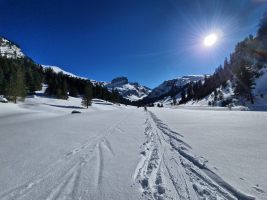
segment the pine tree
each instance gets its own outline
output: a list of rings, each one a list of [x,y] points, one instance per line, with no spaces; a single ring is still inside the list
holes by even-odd
[[[181,101],[180,99],[179,104],[182,104],[186,102],[186,93],[184,88],[181,92]]]
[[[9,99],[10,99],[16,103],[17,103],[18,96],[19,97],[20,97],[22,101],[25,98],[26,94],[26,87],[24,79],[25,79],[25,75],[23,71],[19,68],[15,73],[16,74],[11,75],[10,81],[9,82],[8,95]]]
[[[34,79],[33,75],[31,70],[27,70],[25,80],[28,86],[28,92],[31,94],[33,94],[36,90]]]
[[[218,93],[217,89],[215,89],[214,94],[214,101],[215,103],[218,99]]]
[[[254,89],[255,82],[254,73],[250,65],[245,61],[241,61],[241,65],[239,69],[237,70],[236,75],[236,84],[235,93],[237,96],[244,97],[251,101],[251,103],[254,103],[253,99],[252,90],[253,89]]]
[[[187,88],[187,99],[190,100],[192,99],[193,95],[193,89],[192,84],[189,84]]]
[[[257,31],[258,37],[260,37],[265,36],[266,38],[267,32],[267,12],[265,12],[263,17],[260,22],[258,32]]]
[[[76,87],[74,86],[76,85],[72,85],[71,84],[70,89],[69,95],[73,97],[77,97],[78,93],[78,91]]]
[[[175,97],[173,97],[173,103],[172,101],[173,105],[175,105],[177,104],[177,101]]]
[[[4,94],[5,93],[4,88],[4,81],[5,83],[3,71],[1,67],[0,68],[0,95]]]
[[[221,102],[224,98],[224,95],[222,91],[220,90],[219,89],[218,96],[218,98]]]
[[[36,93],[34,92],[41,89],[42,78],[41,78],[39,73],[37,71],[37,67],[32,68],[34,69],[28,68],[27,67],[25,78],[25,82],[27,87],[27,91],[31,94],[32,94]]]
[[[68,88],[67,81],[65,80],[62,82],[61,89],[62,87],[61,92],[62,90],[61,98],[66,99],[68,98]]]
[[[87,84],[85,87],[84,91],[84,95],[82,101],[82,105],[87,108],[90,106],[91,106],[92,94],[92,88],[90,84]]]
[[[115,103],[119,103],[120,101],[120,97],[119,93],[116,89],[112,89],[111,98],[110,97],[111,102]]]

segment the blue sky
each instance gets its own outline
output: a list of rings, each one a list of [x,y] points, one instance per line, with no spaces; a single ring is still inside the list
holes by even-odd
[[[39,63],[43,64],[60,66],[65,70],[82,76],[101,81],[108,81],[118,76],[127,76],[130,81],[136,81],[153,88],[165,80],[188,74],[210,74],[232,52],[236,43],[250,34],[255,34],[260,19],[267,6],[264,0],[150,0],[124,0],[120,1],[110,0],[71,0],[0,0],[0,35],[12,40],[19,44],[25,53]],[[208,48],[203,46],[203,39],[207,34],[215,32],[219,35],[218,42],[213,46]]]

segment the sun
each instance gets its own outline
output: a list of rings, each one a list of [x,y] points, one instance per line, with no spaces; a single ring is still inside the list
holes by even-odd
[[[218,36],[214,33],[212,33],[210,34],[205,37],[203,42],[206,47],[208,47],[212,46],[217,42],[218,38]]]

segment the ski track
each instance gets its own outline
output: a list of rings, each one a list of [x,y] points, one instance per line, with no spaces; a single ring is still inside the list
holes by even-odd
[[[133,177],[134,181],[140,185],[140,189],[142,194],[142,198],[159,200],[168,199],[174,199],[189,200],[202,199],[213,200],[218,199],[222,200],[226,199],[235,200],[253,200],[255,198],[239,191],[206,166],[207,160],[194,154],[192,148],[184,141],[182,135],[173,131],[154,114],[150,111],[146,113],[145,128],[144,132],[145,136],[145,140],[141,147],[140,155],[141,159],[137,165]],[[109,158],[116,155],[108,138],[111,134],[119,132],[124,134],[124,131],[118,126],[128,118],[124,116],[120,121],[106,129],[101,136],[90,139],[73,150],[68,152],[43,172],[34,176],[27,182],[11,190],[0,195],[0,200],[15,200],[34,199],[57,200],[88,199],[98,199],[102,197],[102,192],[103,174],[105,166],[105,156]]]
[[[145,128],[145,132],[144,132],[146,140],[141,147],[141,158],[136,167],[133,177],[135,182],[139,183],[143,198],[148,199],[173,199],[190,200],[201,199],[214,200],[218,199],[223,200],[253,200],[255,198],[240,191],[225,181],[218,175],[206,166],[207,161],[203,157],[199,157],[194,154],[191,147],[182,140],[183,136],[173,131],[154,114],[150,111],[146,112]]]
[[[111,144],[108,139],[109,136],[118,130],[121,132],[120,124],[128,118],[124,116],[119,122],[110,126],[100,137],[96,137],[91,139],[80,146],[65,154],[58,160],[50,166],[43,172],[32,177],[29,181],[6,192],[0,195],[1,200],[37,199],[56,200],[62,200],[83,199],[92,196],[95,200],[101,192],[101,188],[104,166],[104,149],[113,157],[115,154]],[[90,169],[94,169],[95,173],[91,175],[93,180],[80,180],[84,178],[81,176],[82,172],[91,174],[87,170]],[[89,187],[88,191],[80,191],[79,188],[81,182]]]

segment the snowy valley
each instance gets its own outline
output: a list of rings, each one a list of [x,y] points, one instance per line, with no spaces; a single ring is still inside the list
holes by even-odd
[[[130,80],[124,76],[120,76],[110,81],[98,81],[69,72],[62,67],[38,64],[26,55],[15,43],[0,36],[0,200],[83,200],[92,199],[115,200],[179,200],[267,200],[267,111],[267,67],[266,50],[257,44],[263,38],[250,36],[238,44],[233,54],[210,75],[186,75],[167,80],[152,89]]]

